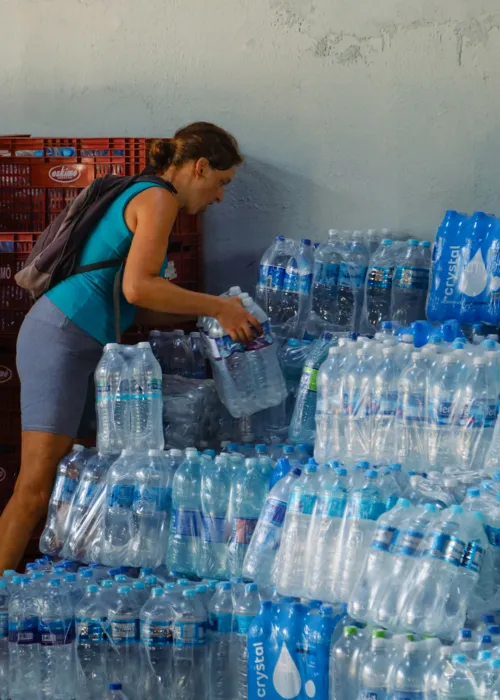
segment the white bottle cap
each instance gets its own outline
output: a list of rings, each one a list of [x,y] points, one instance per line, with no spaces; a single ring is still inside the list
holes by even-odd
[[[420,355],[420,352],[412,352],[411,355],[411,359],[415,361],[415,360],[419,359]]]
[[[156,457],[159,456],[165,456],[165,452],[163,450],[157,449],[149,449],[148,452],[148,456]]]
[[[173,448],[168,451],[168,453],[169,455],[175,457],[182,457],[183,455],[183,454],[182,450],[175,448]]]
[[[339,344],[339,346],[333,346],[329,348],[328,354],[330,355],[341,354],[342,352],[342,348]]]
[[[197,449],[193,447],[188,447],[190,448],[186,448],[185,451],[186,456],[189,455],[198,455],[198,451]]]
[[[137,348],[140,349],[151,349],[150,343],[148,342],[141,342],[137,344]]]
[[[487,364],[486,359],[484,356],[476,356],[475,358],[474,356],[473,362],[474,366],[483,366]]]
[[[106,352],[112,350],[118,350],[120,346],[119,345],[118,343],[109,343],[105,345],[104,350]]]
[[[74,444],[73,446],[73,450],[79,452],[83,451],[85,448],[83,445],[79,444]]]
[[[382,350],[382,354],[385,356],[390,356],[394,354],[394,348],[392,347],[383,347]]]
[[[229,295],[232,296],[237,296],[243,292],[239,286],[234,286],[229,289]]]

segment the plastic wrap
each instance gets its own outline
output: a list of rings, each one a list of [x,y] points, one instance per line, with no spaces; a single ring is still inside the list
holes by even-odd
[[[173,375],[163,375],[163,419],[165,442],[168,447],[183,449],[195,445],[203,448],[215,446],[218,438],[223,407],[217,394],[214,381],[187,378]]]

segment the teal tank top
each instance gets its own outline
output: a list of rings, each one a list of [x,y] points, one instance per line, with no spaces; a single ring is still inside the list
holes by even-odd
[[[116,341],[114,316],[113,289],[117,268],[113,267],[74,275],[62,281],[46,293],[47,297],[77,326],[104,345]],[[127,226],[124,217],[125,208],[136,195],[148,188],[158,186],[152,183],[138,183],[131,186],[114,201],[88,238],[77,262],[77,267],[113,259],[126,257],[132,242],[133,234]],[[122,334],[133,324],[136,311],[136,307],[128,303],[120,290],[120,326]],[[159,274],[164,276],[167,266],[166,257]]]

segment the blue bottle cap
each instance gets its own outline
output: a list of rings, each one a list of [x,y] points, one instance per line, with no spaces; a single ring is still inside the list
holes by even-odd
[[[431,244],[429,241],[420,241],[419,244],[420,247],[426,248],[430,248]]]
[[[370,463],[367,461],[363,460],[359,460],[356,465],[357,466],[358,466],[365,469],[369,469]]]
[[[283,453],[286,454],[293,454],[294,452],[294,447],[290,445],[284,445],[283,448]]]
[[[199,584],[201,585],[196,586],[195,591],[199,594],[205,594],[208,590],[208,586],[204,584]]]
[[[160,587],[156,587],[152,589],[152,596],[156,598],[158,597],[162,597],[164,592],[162,588]]]
[[[232,586],[231,582],[220,582],[217,586],[218,590],[226,591],[230,591],[232,588]]]
[[[480,495],[480,489],[474,488],[471,488],[467,489],[467,496],[473,498],[479,497]]]
[[[500,635],[500,626],[496,625],[492,625],[488,627],[488,633],[491,635],[495,636]]]
[[[80,569],[80,571],[79,572],[82,578],[93,578],[93,571],[90,569]],[[117,579],[118,581],[118,577],[117,575]]]
[[[245,585],[245,592],[248,593],[254,592],[258,591],[258,585],[255,583],[249,583]]]
[[[287,341],[287,345],[291,347],[300,347],[301,343],[299,340],[295,339],[288,339]]]
[[[113,690],[121,691],[122,689],[122,684],[120,683],[111,683],[109,686],[109,690]]]
[[[409,508],[411,507],[411,503],[408,499],[404,498],[399,498],[397,501],[396,505],[401,507],[404,508]]]
[[[466,664],[467,662],[467,658],[465,655],[461,654],[454,654],[451,659],[453,664],[462,665]]]
[[[183,597],[189,598],[191,597],[195,597],[196,595],[196,593],[194,589],[189,589],[184,591],[183,592]]]
[[[426,503],[424,506],[424,510],[427,512],[432,512],[434,513],[438,511],[438,509],[436,505],[431,503]]]
[[[496,669],[494,670],[500,669],[500,659],[492,659],[490,663],[491,668]]]
[[[486,614],[481,616],[481,621],[486,624],[494,624],[495,620],[494,615],[488,614]]]
[[[309,474],[313,474],[317,472],[317,466],[313,464],[308,464],[305,468],[306,473]]]
[[[151,585],[151,586],[157,583],[158,578],[154,575],[149,575],[151,576],[147,576],[144,580],[147,585]]]
[[[368,470],[366,473],[366,477],[369,478],[377,478],[378,476],[377,472],[374,470]]]
[[[392,331],[393,325],[391,321],[390,321],[384,321],[381,323],[381,327],[384,329],[391,329]]]
[[[483,650],[478,652],[478,660],[485,661],[489,660],[491,657],[491,651],[487,650]]]
[[[345,468],[339,467],[335,470],[338,476],[347,476],[347,471]]]
[[[403,466],[399,463],[392,463],[390,466],[390,468],[394,471],[401,471],[402,467]]]
[[[459,505],[454,504],[450,506],[450,509],[453,514],[462,514],[463,512],[463,508]]]
[[[459,638],[463,640],[472,638],[472,630],[467,628],[464,628],[459,631]]]
[[[492,639],[490,635],[488,634],[484,635],[482,635],[481,638],[480,643],[483,644],[490,644],[492,643]]]
[[[418,246],[419,242],[418,239],[408,239],[407,244],[410,247],[414,247]]]
[[[281,235],[277,235],[276,237],[276,241],[284,241],[285,239],[285,237]]]
[[[99,589],[99,587],[95,584],[91,584],[86,587],[86,591],[93,594],[98,593]]]
[[[57,587],[61,585],[61,580],[58,578],[52,578],[54,579],[50,579],[48,585],[52,587]]]
[[[310,459],[309,457],[307,464],[310,466],[316,466],[317,468],[318,464],[317,461],[312,457]]]
[[[295,476],[300,476],[302,472],[302,470],[298,467],[294,467],[292,470],[292,474]],[[499,494],[500,496],[500,493]]]
[[[391,246],[393,243],[392,239],[386,239],[388,238],[381,240],[381,245],[386,246]]]
[[[131,590],[129,586],[122,586],[118,588],[118,593],[121,595],[126,595],[130,594]]]
[[[64,577],[64,581],[70,583],[75,582],[77,581],[77,577],[76,573],[72,573],[70,574],[66,574]]]
[[[267,445],[262,443],[260,444],[256,444],[255,447],[255,451],[258,453],[262,453],[267,452]]]
[[[135,581],[133,584],[133,589],[140,590],[145,590],[145,585],[143,581]]]
[[[301,243],[308,246],[312,244],[312,243],[311,239],[306,238],[302,238],[304,239],[301,239]]]
[[[320,614],[326,616],[334,615],[333,614],[333,606],[328,604],[322,604],[320,608]]]
[[[101,581],[101,588],[112,588],[113,584],[113,581],[110,579],[105,579]]]
[[[151,575],[153,572],[153,568],[149,567],[142,567],[140,570],[140,574],[144,576]]]

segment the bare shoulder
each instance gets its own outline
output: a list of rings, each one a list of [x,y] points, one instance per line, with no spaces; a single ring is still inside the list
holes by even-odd
[[[135,232],[139,219],[144,220],[149,220],[153,219],[164,224],[171,222],[176,218],[179,210],[179,206],[175,195],[167,190],[157,186],[153,186],[141,192],[134,197],[127,206],[125,212],[125,220],[128,227]]]

